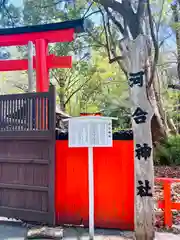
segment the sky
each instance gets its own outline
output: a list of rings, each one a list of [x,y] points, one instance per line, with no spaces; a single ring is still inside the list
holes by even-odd
[[[10,0],[10,2],[11,2],[16,6],[21,6],[23,1],[24,0]]]

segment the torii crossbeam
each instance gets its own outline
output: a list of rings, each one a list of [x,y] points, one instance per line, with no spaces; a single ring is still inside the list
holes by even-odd
[[[45,92],[49,90],[49,69],[54,68],[72,68],[72,56],[57,56],[48,54],[48,43],[61,42],[70,42],[74,40],[74,33],[84,32],[83,23],[83,19],[76,20],[49,24],[32,26],[13,28],[4,29],[0,29],[0,47],[5,46],[14,46],[27,45],[29,41],[33,42],[35,46],[36,54],[33,60],[33,67],[36,71],[36,92]],[[28,70],[28,59],[23,59],[21,60],[0,60],[0,71],[11,71]]]

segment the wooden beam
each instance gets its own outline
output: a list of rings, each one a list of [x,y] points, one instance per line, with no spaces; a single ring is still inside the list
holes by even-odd
[[[24,159],[20,158],[22,159],[18,158],[6,158],[0,157],[0,163],[4,163],[17,164],[32,164],[45,165],[49,165],[49,160],[35,159],[26,159],[22,158]]]
[[[37,25],[31,25],[20,27],[4,28],[0,29],[0,36],[5,35],[11,35],[12,38],[14,35],[21,34],[21,36],[28,33],[31,34],[36,33],[47,32],[47,34],[51,31],[57,31],[73,29],[77,33],[84,32],[84,19],[75,19],[77,20],[73,20],[61,22],[52,23]],[[41,39],[41,36],[40,37]]]
[[[28,70],[28,61],[27,59],[23,59],[21,60],[0,60],[0,71],[21,71]],[[51,55],[47,56],[47,65],[48,69],[59,68],[71,68],[72,66],[72,57],[70,56],[58,56]],[[33,69],[36,69],[36,61],[34,56],[33,59]]]
[[[48,58],[47,61],[47,66],[49,69],[58,68],[72,68],[72,56],[60,56],[50,55],[46,58]]]
[[[72,28],[73,29],[62,30],[58,30],[46,32],[47,31],[42,32],[26,33],[22,34],[6,35],[0,35],[0,45],[1,47],[8,46],[16,46],[27,45],[29,41],[32,41],[33,43],[38,39],[47,39],[45,40],[49,43],[60,42],[70,42],[74,40],[74,29]]]
[[[171,206],[170,204],[171,210],[176,210],[180,211],[180,203],[178,202],[171,202]],[[165,202],[163,201],[158,201],[158,208],[163,209],[165,208]]]
[[[11,189],[20,190],[35,191],[48,192],[48,187],[40,186],[23,185],[17,184],[12,184],[0,183],[0,189]]]
[[[159,177],[155,178],[156,183],[157,182],[160,182],[164,184],[167,183],[180,183],[180,179],[174,178],[164,178]]]

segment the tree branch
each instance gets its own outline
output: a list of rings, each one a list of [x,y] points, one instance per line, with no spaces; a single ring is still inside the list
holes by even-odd
[[[142,0],[139,0],[139,2],[137,12],[137,16],[139,24],[140,26],[141,19],[144,13],[146,4],[146,1]]]
[[[121,3],[115,0],[93,0],[98,3],[99,3],[106,8],[110,8],[114,11],[119,13],[126,22],[129,27],[131,33],[133,38],[136,38],[139,34],[141,30],[141,29],[137,15],[137,14],[134,13],[133,9],[129,0],[122,0],[122,2]]]
[[[72,92],[65,102],[65,105],[68,103],[75,93],[76,94],[89,80],[90,82],[91,77],[89,78],[81,85],[74,91]]]
[[[110,63],[117,61],[115,62],[117,62],[119,66],[122,70],[126,77],[127,77],[127,73],[123,66],[121,62],[122,58],[121,56],[117,56],[115,49],[115,45],[112,35],[110,27],[110,23],[108,19],[108,23],[107,26],[109,35],[114,49],[115,50],[111,49],[111,52],[114,57],[115,58],[110,60],[112,61]]]
[[[15,28],[15,23],[12,16],[6,6],[4,6],[4,8],[6,11],[6,13],[11,22],[13,28],[14,26]]]
[[[169,88],[177,90],[180,90],[180,85],[174,84],[169,84],[168,87]]]
[[[64,2],[66,0],[60,0],[56,2],[55,2],[52,4],[47,5],[43,6],[37,4],[35,7],[40,8],[47,8],[55,6],[59,4],[60,3]]]
[[[168,34],[170,35],[165,36],[163,40],[159,43],[159,48],[161,48],[161,47],[167,39],[168,39],[174,34],[172,33]]]
[[[118,56],[114,57],[114,58],[109,60],[110,65],[111,64],[120,60],[123,60],[123,57],[121,56]]]
[[[87,18],[95,14],[101,12],[98,10],[96,11],[95,11],[91,13],[84,17],[85,18]]]
[[[9,11],[9,10],[6,5],[6,3],[7,5],[6,0],[4,0],[0,3],[0,5],[1,3],[0,8],[5,10],[5,13],[8,18],[9,19],[10,19],[12,26],[13,27],[15,27],[15,23],[13,19],[13,18],[16,19],[16,17],[13,17]]]
[[[114,50],[112,53],[112,50],[110,46],[108,35],[108,32],[111,39],[111,42],[113,42],[112,34],[111,34],[109,22],[109,20],[107,24],[106,24],[105,20],[104,15],[101,9],[100,9],[103,21],[103,25],[105,33],[106,43],[106,47],[109,60],[109,63],[112,64],[114,62],[116,62],[123,59],[123,57],[121,56],[117,56],[112,59],[110,53],[110,52],[114,55],[115,55]],[[111,14],[108,9],[105,9],[108,14],[108,12],[110,13],[110,17],[109,14],[108,16],[110,19]],[[115,44],[113,44],[114,46],[112,47],[115,47]],[[113,15],[112,17],[114,18]],[[119,24],[121,25],[120,22]],[[107,29],[108,27],[108,31]],[[116,19],[115,20],[116,22]]]
[[[145,9],[146,1],[142,0],[139,0],[137,11],[137,15],[141,17],[144,13]]]
[[[88,30],[86,30],[89,35],[93,40],[93,41],[97,42],[100,46],[105,47],[107,46],[101,42],[94,36],[93,36],[92,32],[91,32]]]
[[[106,8],[110,8],[116,12],[120,13],[123,17],[125,13],[125,11],[123,3],[118,2],[114,0],[94,0],[95,2],[100,4]]]
[[[25,84],[19,83],[14,83],[13,81],[9,80],[8,79],[8,83],[12,84],[12,86],[26,93],[28,92],[28,88]]]
[[[93,2],[91,3],[90,4],[85,13],[84,14],[83,19],[89,11],[93,4]]]
[[[160,25],[162,17],[164,5],[165,4],[165,0],[163,0],[160,13],[157,27],[157,36],[158,36]]]
[[[150,30],[152,41],[154,46],[155,54],[154,52],[154,57],[152,65],[151,74],[148,84],[148,88],[150,88],[154,79],[156,67],[158,61],[159,55],[159,48],[158,44],[154,31],[153,19],[150,5],[150,1],[148,0],[147,1],[147,9],[149,21]]]
[[[108,9],[108,8],[105,7],[105,9],[109,18],[111,19],[113,23],[117,26],[120,31],[123,36],[125,32],[125,31],[120,22],[119,23],[116,19]]]
[[[180,79],[180,28],[178,27],[177,26],[175,33],[176,31],[176,41],[177,57],[177,70],[179,81]],[[179,14],[179,10],[177,5],[177,1],[174,5],[172,4],[171,6],[173,13],[174,20],[175,24],[179,24],[180,23]]]
[[[111,56],[110,55],[109,42],[108,35],[107,31],[106,26],[104,15],[104,14],[100,8],[99,7],[102,16],[104,31],[105,31],[106,45],[107,52],[109,60],[110,60]]]
[[[75,68],[74,67],[72,68],[68,71],[66,72],[65,76],[66,80],[68,78],[67,87],[66,85],[65,91],[69,91],[67,90],[71,87],[69,85],[72,81],[73,80],[78,76],[74,74],[76,73],[73,72]],[[75,67],[76,67],[85,59],[85,55],[82,57],[76,62]],[[69,73],[70,74],[71,71],[72,73],[70,77],[69,75],[69,78],[67,77]]]

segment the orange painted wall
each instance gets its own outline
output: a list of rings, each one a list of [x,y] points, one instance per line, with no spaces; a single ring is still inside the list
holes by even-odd
[[[133,144],[133,140],[113,140],[113,148],[94,148],[94,178],[95,184],[94,188],[95,194],[95,227],[112,228],[132,230],[134,229],[134,180]],[[68,140],[57,140],[56,143],[56,209],[57,224],[73,224],[78,225],[83,224],[88,227],[88,160],[87,155],[88,153],[86,148],[68,148]]]

